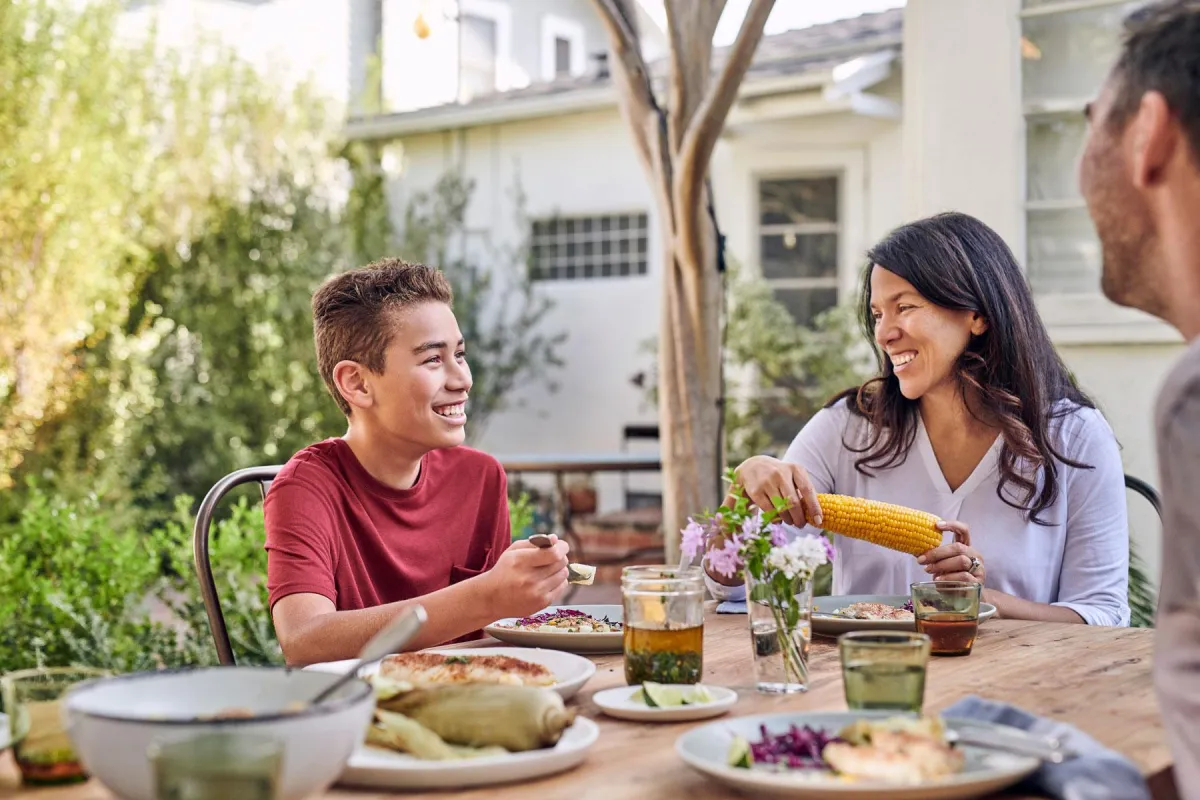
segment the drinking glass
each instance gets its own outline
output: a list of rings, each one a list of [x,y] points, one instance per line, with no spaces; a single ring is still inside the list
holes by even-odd
[[[838,638],[846,704],[849,709],[891,710],[920,713],[923,705],[927,663],[931,648],[931,638],[923,633],[875,631],[847,632]]]
[[[151,744],[147,754],[154,772],[157,800],[274,800],[278,795],[282,766],[283,750],[281,742],[269,736],[230,731],[217,733],[206,733],[176,741]]]
[[[63,719],[61,700],[71,687],[82,682],[104,677],[110,673],[100,669],[64,667],[43,667],[12,672],[0,677],[0,694],[3,698],[3,707],[8,717],[14,756],[24,784],[51,785],[85,782],[90,777],[78,759]]]
[[[703,602],[705,587],[701,570],[697,567],[680,568],[668,566],[634,566],[622,570],[622,599],[624,615],[623,638],[625,679],[630,686],[647,681],[668,684],[692,684],[700,682],[703,665]]]
[[[931,581],[911,584],[910,589],[917,631],[931,637],[931,654],[951,656],[970,655],[977,633],[982,584],[965,581]]]

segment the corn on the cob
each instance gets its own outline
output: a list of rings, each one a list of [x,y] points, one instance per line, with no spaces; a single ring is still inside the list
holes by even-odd
[[[918,555],[938,546],[942,543],[942,532],[936,528],[937,516],[907,507],[845,495],[819,494],[818,498],[823,518],[821,527],[834,533],[867,541],[885,547],[914,555]]]

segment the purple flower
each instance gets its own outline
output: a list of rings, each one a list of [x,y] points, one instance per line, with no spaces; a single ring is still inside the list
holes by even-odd
[[[761,509],[756,509],[754,513],[743,521],[742,528],[742,534],[744,538],[749,539],[757,538],[761,531],[763,515]]]
[[[727,540],[722,548],[713,550],[708,553],[709,563],[715,571],[726,577],[732,577],[741,566],[741,560],[738,554],[738,548],[733,541]]]
[[[772,546],[777,547],[783,547],[789,542],[788,537],[783,523],[771,523],[768,527]]]
[[[828,537],[823,535],[819,537],[826,550],[828,561],[830,562],[834,561],[835,551],[833,544]]]
[[[682,531],[681,551],[691,560],[695,558],[704,548],[707,537],[707,532],[701,524],[689,517],[687,526]]]

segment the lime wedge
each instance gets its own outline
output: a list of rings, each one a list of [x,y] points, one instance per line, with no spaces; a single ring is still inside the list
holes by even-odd
[[[753,763],[753,756],[748,740],[739,736],[735,736],[731,744],[728,756],[728,764],[733,767],[742,768],[750,768]]]
[[[696,686],[689,694],[685,700],[686,703],[693,704],[699,704],[713,702],[715,699],[705,686]]]
[[[645,694],[642,688],[638,688],[630,697],[630,702],[649,704]]]
[[[651,707],[672,707],[684,705],[683,693],[678,689],[651,682],[643,682],[642,686],[646,699],[647,705]]]

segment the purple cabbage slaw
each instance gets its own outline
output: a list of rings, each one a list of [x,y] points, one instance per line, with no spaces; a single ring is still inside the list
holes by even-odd
[[[765,725],[760,725],[761,741],[750,742],[751,756],[755,765],[772,765],[781,766],[791,769],[829,769],[822,756],[823,749],[829,743],[842,741],[839,737],[830,735],[806,725],[802,729],[793,723],[785,733],[773,735],[768,732]]]
[[[530,625],[547,623],[557,619],[570,618],[578,617],[583,619],[590,616],[579,610],[563,608],[550,612],[540,614],[518,620],[516,624],[523,625]],[[611,621],[606,615],[604,618],[597,620],[618,629],[622,627],[621,623]]]

